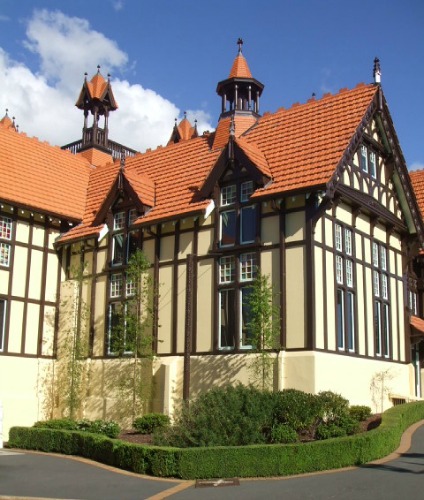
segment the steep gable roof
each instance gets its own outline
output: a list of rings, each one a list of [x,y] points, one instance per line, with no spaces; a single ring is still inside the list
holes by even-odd
[[[103,228],[107,211],[115,200],[118,191],[119,177],[122,176],[123,189],[128,192],[139,206],[143,205],[149,207],[154,206],[155,188],[153,181],[144,175],[140,175],[136,176],[132,173],[121,169],[120,161],[117,161],[97,168],[91,172],[87,192],[87,201],[82,222],[61,237],[57,244],[62,244],[89,237],[97,236]]]
[[[346,90],[334,95],[326,95],[320,100],[313,99],[302,105],[294,105],[289,109],[282,109],[273,114],[265,114],[257,123],[242,136],[248,142],[254,142],[266,157],[273,177],[273,183],[255,195],[264,194],[269,195],[300,190],[305,190],[319,186],[324,186],[330,179],[343,156],[376,94],[378,87],[374,85],[361,85],[351,90]]]
[[[0,162],[2,174],[2,181],[0,185],[0,199],[6,202],[44,213],[77,221],[82,219],[86,200],[86,191],[91,168],[89,162],[82,157],[41,142],[36,138],[30,138],[22,133],[18,133],[12,128],[0,127]]]
[[[424,169],[420,170],[409,172],[409,174],[414,191],[418,206],[420,211],[421,217],[424,221]]]

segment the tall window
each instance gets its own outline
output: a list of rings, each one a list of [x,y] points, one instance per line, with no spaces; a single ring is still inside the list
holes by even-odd
[[[141,245],[140,235],[140,231],[131,227],[139,215],[135,209],[123,208],[119,208],[113,212],[111,235],[110,261],[111,265],[109,274],[108,303],[106,314],[106,322],[107,354],[111,355],[122,354],[130,354],[132,351],[132,346],[133,342],[128,337],[128,330],[126,320],[128,309],[128,301],[134,294],[134,285],[128,277],[126,271],[127,265],[131,257]]]
[[[3,299],[0,299],[0,351],[1,353],[4,349],[5,333],[6,315],[6,311],[7,301]]]
[[[337,348],[341,351],[355,352],[355,312],[356,308],[355,303],[354,273],[353,250],[353,236],[351,230],[342,226],[339,224],[335,224],[335,248],[336,252],[335,259],[336,290],[337,340]]]
[[[256,275],[257,265],[256,253],[252,252],[248,252],[235,256],[224,256],[219,259],[219,287],[218,291],[219,301],[219,349],[249,348],[252,346],[251,341],[251,336],[248,325],[250,321],[250,312],[248,302],[248,298],[251,291],[250,286]]]
[[[372,267],[374,303],[374,314],[375,354],[379,356],[390,357],[390,315],[388,267],[387,251],[386,247],[379,243],[373,241],[372,246]]]
[[[256,238],[257,220],[257,205],[250,202],[250,196],[253,192],[254,188],[252,181],[247,181],[239,184],[234,183],[222,187],[220,195],[220,220],[219,243],[220,247],[232,247],[239,244],[245,244],[254,243]]]
[[[256,275],[257,269],[257,252],[251,248],[257,242],[258,226],[258,209],[256,204],[251,201],[251,196],[254,191],[254,183],[250,180],[233,178],[221,186],[218,203],[219,211],[218,244],[223,253],[218,262],[219,273],[218,282],[218,299],[219,319],[218,344],[220,349],[243,349],[252,347],[251,336],[249,331],[250,313],[248,299],[250,292],[250,287]],[[243,247],[249,245],[248,249]]]
[[[9,267],[10,263],[11,247],[10,243],[12,231],[12,219],[8,217],[4,216],[0,216],[0,266]]]

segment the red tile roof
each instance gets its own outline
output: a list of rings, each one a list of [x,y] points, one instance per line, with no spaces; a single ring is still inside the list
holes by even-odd
[[[97,236],[103,228],[103,224],[96,223],[96,217],[99,211],[104,207],[104,203],[116,182],[120,169],[120,162],[118,161],[97,168],[91,172],[87,192],[87,202],[83,218],[82,223],[71,230],[61,237],[60,243],[65,243],[90,236]],[[143,204],[147,206],[154,206],[155,188],[153,181],[143,174],[135,176],[134,172],[129,172],[126,167],[123,174]]]
[[[253,78],[249,68],[248,64],[246,60],[241,52],[239,52],[234,61],[228,78]]]
[[[271,178],[272,182],[264,188],[257,191],[253,196],[279,195],[299,189],[309,189],[322,186],[329,181],[342,157],[377,91],[377,87],[373,85],[362,85],[352,90],[345,91],[284,110],[280,110],[273,114],[268,114],[256,121],[254,126],[250,123],[247,131],[235,140],[237,144],[264,175]],[[203,212],[211,200],[201,198],[198,190],[210,174],[223,149],[210,147],[219,130],[216,133],[173,144],[127,158],[125,172],[128,180],[147,205],[154,199],[154,207],[137,223],[150,224]],[[91,234],[87,227],[94,223],[95,217],[107,196],[119,170],[119,163],[98,168],[90,176],[87,205],[83,224],[66,235],[62,241]],[[225,118],[219,123],[229,127],[231,119]],[[93,234],[100,231],[101,226],[92,227]],[[223,148],[228,140],[228,132],[222,142]]]
[[[420,209],[421,217],[424,221],[424,170],[418,170],[410,172],[409,173],[411,181],[415,194],[419,209]]]
[[[295,105],[289,109],[282,109],[273,114],[268,114],[259,119],[256,125],[246,132],[243,137],[248,143],[253,142],[266,158],[272,173],[273,183],[254,195],[265,194],[275,194],[325,185],[330,179],[378,90],[378,86],[361,84],[352,90],[344,90],[334,95],[327,95],[318,100],[312,100],[302,105]]]
[[[231,122],[231,117],[228,116],[220,119],[216,130],[214,136],[213,149],[225,147],[228,142],[230,130]],[[239,137],[251,127],[257,123],[257,119],[252,115],[237,115],[237,113],[234,117],[234,123],[235,137]]]
[[[422,319],[416,316],[411,316],[410,321],[410,325],[421,334],[424,334],[424,319]]]
[[[36,138],[30,138],[22,133],[18,133],[12,128],[0,127],[0,161],[2,176],[2,180],[0,184],[0,199],[6,202],[33,210],[73,220],[81,220],[86,202],[86,192],[89,175],[91,168],[89,162],[82,157],[41,142]]]

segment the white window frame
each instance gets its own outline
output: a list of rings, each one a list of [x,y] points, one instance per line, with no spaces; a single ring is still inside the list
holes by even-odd
[[[219,284],[224,284],[233,283],[235,279],[235,257],[231,255],[232,256],[224,256],[220,258],[219,263]]]
[[[221,206],[228,206],[232,205],[236,202],[237,198],[237,185],[235,184],[231,184],[226,186],[221,187],[220,193],[221,197]]]
[[[11,218],[4,216],[0,216],[0,239],[8,240],[9,241],[11,240],[12,230],[13,221]]]
[[[11,245],[7,243],[0,242],[0,266],[9,267],[10,265]]]

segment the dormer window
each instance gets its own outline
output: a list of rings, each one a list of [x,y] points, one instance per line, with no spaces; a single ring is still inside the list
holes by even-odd
[[[222,187],[220,197],[220,224],[219,243],[220,247],[228,247],[238,245],[250,244],[255,242],[257,229],[257,205],[249,203],[251,194],[253,193],[254,186],[252,181],[248,181],[238,184],[230,184]]]
[[[118,266],[127,264],[131,256],[139,246],[139,230],[130,230],[131,226],[137,218],[138,214],[136,210],[132,209],[114,213],[113,218],[112,247],[112,255],[111,262],[112,266]]]

